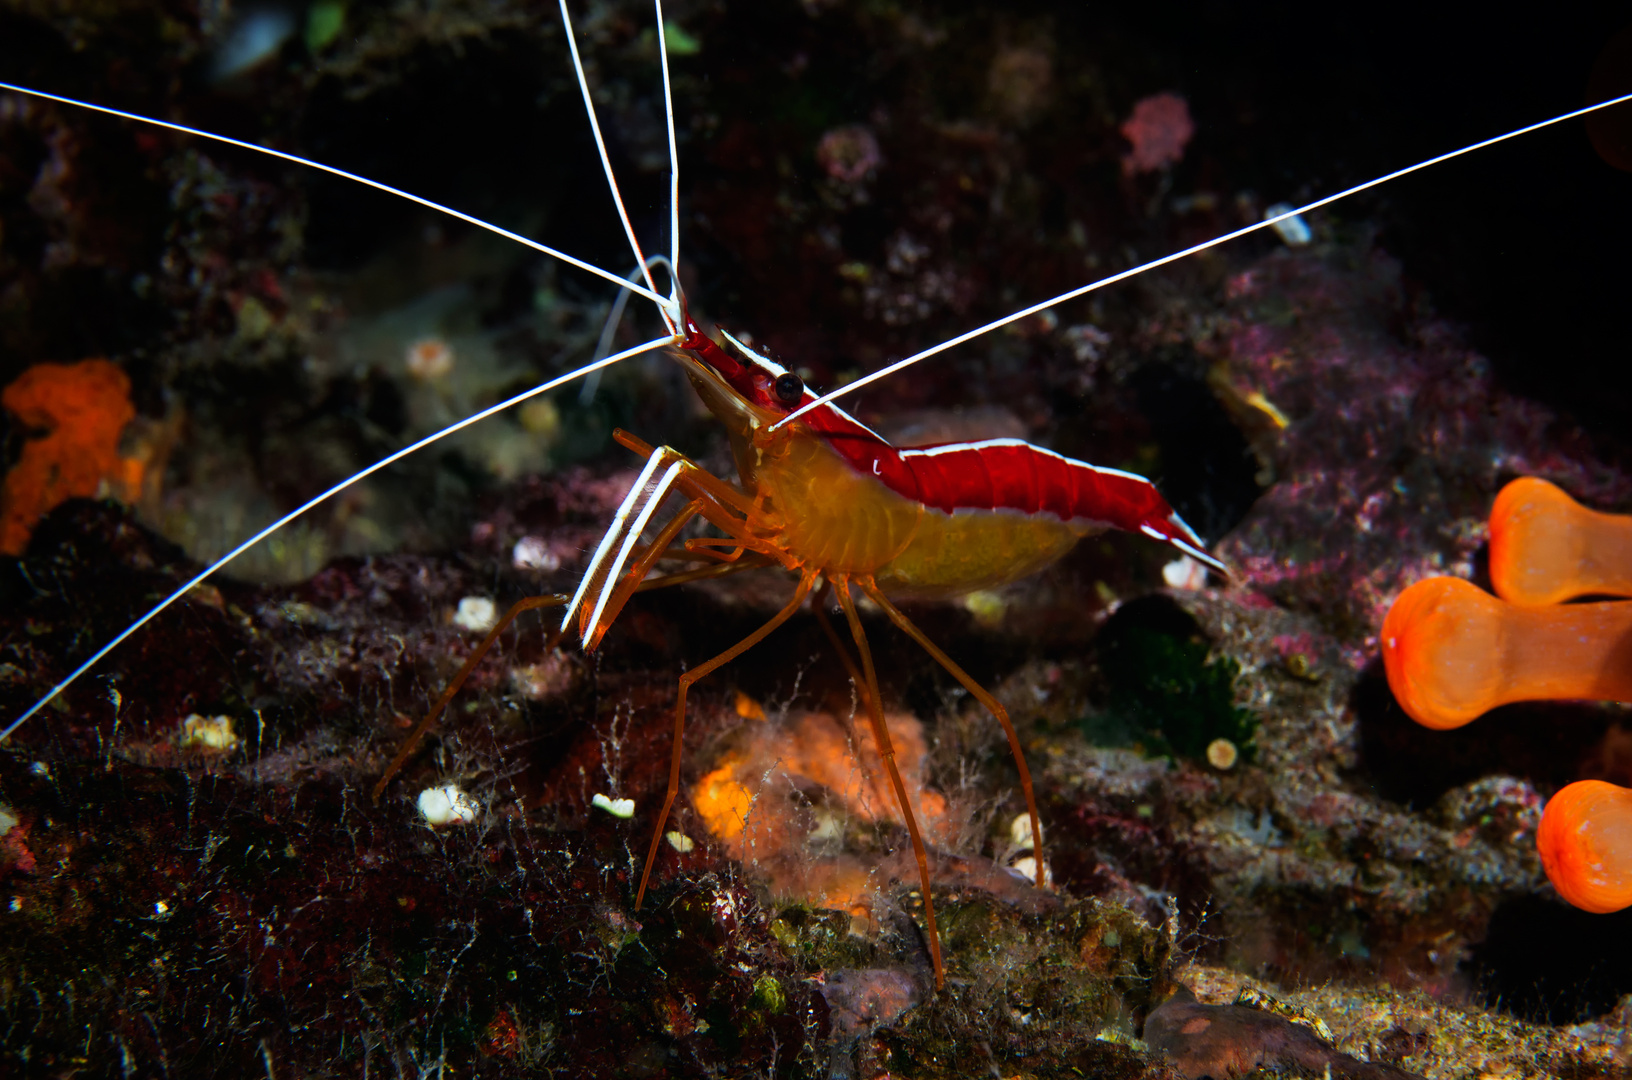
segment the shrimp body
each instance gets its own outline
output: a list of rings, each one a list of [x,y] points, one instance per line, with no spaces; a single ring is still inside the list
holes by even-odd
[[[1004,706],[927,637],[888,597],[947,597],[1013,581],[1052,563],[1084,536],[1107,527],[1139,531],[1223,570],[1147,479],[1079,462],[1014,439],[899,449],[833,405],[818,405],[799,377],[728,335],[729,353],[688,320],[673,357],[682,364],[705,404],[727,428],[741,487],[733,489],[669,447],[652,448],[620,431],[619,442],[646,455],[648,464],[626,498],[569,606],[563,632],[577,613],[585,648],[591,649],[689,519],[700,515],[729,538],[688,540],[684,548],[693,556],[713,551],[721,569],[779,564],[799,576],[792,598],[769,622],[727,651],[682,675],[677,697],[669,783],[635,900],[641,904],[678,789],[687,695],[692,683],[759,642],[800,609],[808,595],[834,596],[845,614],[860,663],[850,657],[817,602],[815,611],[860,691],[916,857],[937,988],[944,980],[928,856],[894,757],[873,661],[851,589],[867,597],[982,703],[1004,729],[1019,775],[1033,837],[1042,835],[1034,791],[1018,735]],[[645,525],[671,490],[690,501],[644,549],[638,544]],[[1037,860],[1037,885],[1044,886],[1043,862]]]
[[[706,404],[729,430],[742,487],[754,499],[746,528],[791,569],[812,567],[824,573],[868,579],[890,595],[909,599],[950,597],[1019,580],[1054,562],[1084,537],[1110,527],[1140,532],[1223,569],[1149,481],[1129,473],[1093,466],[1011,438],[898,449],[835,406],[823,405],[789,424],[778,424],[791,410],[815,398],[794,375],[727,335],[741,361],[692,328],[679,355]]]

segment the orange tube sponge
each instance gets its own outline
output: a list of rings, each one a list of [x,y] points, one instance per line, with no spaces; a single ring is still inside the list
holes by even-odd
[[[1590,594],[1632,596],[1632,516],[1603,513],[1584,508],[1558,487],[1540,478],[1528,477],[1512,481],[1499,493],[1490,516],[1490,573],[1496,593],[1508,601],[1525,607],[1543,606]]]
[[[1593,913],[1611,913],[1632,905],[1632,790],[1601,781],[1589,780],[1569,784],[1547,803],[1537,835],[1537,845],[1545,871],[1562,897],[1574,906]]]
[[[1440,577],[1419,582],[1401,593],[1385,618],[1381,634],[1385,666],[1390,687],[1406,712],[1422,725],[1440,730],[1463,726],[1495,706],[1516,701],[1566,699],[1632,701],[1632,602],[1610,602],[1526,608],[1506,603],[1457,578]]]
[[[32,366],[0,393],[0,403],[28,428],[46,432],[25,442],[19,462],[8,472],[0,492],[0,554],[21,555],[39,518],[71,497],[96,497],[106,491],[127,498],[140,490],[142,463],[118,456],[121,432],[134,416],[128,377],[116,366],[99,358],[72,364],[45,363]]]

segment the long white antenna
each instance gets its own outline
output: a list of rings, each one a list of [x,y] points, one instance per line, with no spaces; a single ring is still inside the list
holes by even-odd
[[[1027,307],[896,362],[829,392],[795,410],[772,426],[773,430],[816,408],[965,342],[1054,306],[1266,228],[1293,217],[1310,212],[1393,180],[1472,152],[1605,108],[1632,100],[1630,93],[1489,138],[1392,172],[1242,228],[1131,268]]]
[[[669,271],[671,275],[671,295],[677,304],[680,293],[678,271],[680,242],[679,233],[679,164],[675,128],[675,121],[669,65],[666,43],[666,23],[664,19],[662,0],[654,0],[657,22],[657,33],[663,82],[670,169],[670,238]]]
[[[558,0],[576,76],[584,101],[586,112],[611,193],[633,253],[644,274],[649,292],[642,295],[655,296],[656,286],[652,279],[646,258],[636,237],[607,151],[578,47],[566,0]],[[669,311],[670,301],[658,298],[660,311],[667,325],[673,330],[678,326],[678,312]]]
[[[205,568],[79,665],[30,708],[0,732],[0,742],[4,742],[12,733],[115,648],[192,589],[244,552],[318,505],[363,479],[437,441],[495,414],[593,371],[610,366],[624,359],[673,344],[674,337],[665,336],[583,366],[481,411],[395,452],[318,495],[263,529]]]
[[[630,294],[626,289],[617,294],[609,311],[591,359],[592,364],[610,352]],[[580,392],[579,401],[580,405],[587,405],[593,401],[597,393],[602,371],[597,369],[589,373]],[[653,255],[648,258],[648,263],[662,264],[666,267],[675,281],[674,271],[665,255]],[[636,267],[625,275],[626,280],[632,280],[642,274],[642,268]],[[674,295],[678,295],[677,283],[673,288]]]
[[[486,230],[598,276],[625,289],[630,289],[661,306],[669,302],[652,287],[646,288],[628,282],[617,275],[527,237],[452,208],[373,179],[294,154],[180,124],[0,81],[0,89],[167,129],[267,155],[346,179],[404,199]]]

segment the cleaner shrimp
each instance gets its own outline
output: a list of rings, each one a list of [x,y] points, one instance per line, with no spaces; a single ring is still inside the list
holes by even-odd
[[[708,161],[707,174],[689,183],[690,213],[680,229],[694,252],[680,262],[682,277],[700,267],[693,300],[756,331],[760,343],[818,385],[832,385],[1029,301],[1260,216],[1266,205],[1341,187],[1306,175],[1281,181],[1282,161],[1332,151],[1319,119],[1295,109],[1288,127],[1312,138],[1273,164],[1229,162],[1226,139],[1262,119],[1219,123],[1203,106],[1209,90],[1179,78],[1180,61],[1158,66],[1135,87],[1127,74],[1067,77],[1061,57],[1091,36],[1090,17],[1042,11],[1029,18],[960,14],[948,20],[964,33],[946,45],[947,23],[901,15],[899,51],[881,56],[853,89],[827,52],[865,20],[812,4],[795,33],[754,51],[741,43],[762,32],[760,12],[713,20],[670,12],[703,47],[700,60],[679,60],[680,84],[705,104],[692,105],[681,162]],[[301,261],[275,253],[287,216],[304,213],[312,229],[335,227],[338,235],[308,242],[334,266],[380,250],[373,216],[402,221],[396,211],[320,181],[305,198],[280,193],[273,167],[178,141],[167,176],[190,217],[167,223],[166,257],[191,259],[195,328],[217,347],[240,349],[264,369],[277,370],[263,350],[286,327],[302,333],[327,313],[317,289],[297,294],[278,272]],[[1094,354],[1135,333],[1136,315],[1110,300],[1086,313],[1040,311],[978,359],[960,354],[868,391],[871,411],[944,408],[953,389],[981,401],[1004,401],[1008,415],[982,421],[1054,430],[1077,456],[1128,461],[1135,435],[1100,450],[1065,425],[1049,401],[1064,395],[1078,405],[1092,388],[1104,389],[1114,367]],[[1175,87],[1186,92],[1201,132],[1184,162],[1166,172],[1113,178],[1123,148],[1111,132],[1136,98]],[[486,300],[512,321],[528,306],[578,327],[599,311],[589,287],[570,272],[496,264],[488,250],[458,252],[498,281]],[[330,388],[355,400],[330,412],[361,417],[355,445],[376,445],[382,430],[410,426],[393,420],[388,380],[343,370],[344,345],[334,345]],[[367,176],[375,138],[414,140],[403,156],[432,156],[412,129],[362,133],[394,110],[388,105],[375,114],[313,121],[313,155],[356,146]],[[620,80],[605,89],[624,132],[623,157],[641,162],[660,141],[647,90]],[[262,274],[208,279],[223,258],[210,245],[232,234],[227,217],[257,210],[265,215],[248,240]],[[343,111],[348,95],[406,93],[391,105],[439,95],[447,87],[400,86],[358,70],[352,83],[320,84],[310,108]],[[559,223],[566,233],[555,245],[620,275],[628,258],[603,234],[588,235],[572,212],[551,210],[545,233]],[[628,28],[619,8],[592,15],[592,36],[615,44],[638,64],[650,64],[658,43]],[[64,147],[90,119],[35,113],[23,120],[42,146],[78,166]],[[525,222],[516,192],[537,160],[483,170],[510,178],[497,191],[468,201]],[[1099,110],[1098,146],[1059,152],[1061,113],[1087,104]],[[1494,107],[1450,112],[1477,132],[1453,126],[1433,133],[1438,151],[1519,125],[1489,121]],[[645,166],[621,174],[636,218],[650,236],[652,195],[663,187],[660,169]],[[142,333],[139,313],[113,327],[85,326],[80,354],[121,349]],[[178,383],[206,402],[196,422],[230,426],[233,418],[199,386],[213,377],[180,363]],[[514,77],[512,43],[501,39],[472,97],[480,98]],[[1159,303],[1198,287],[1211,271],[1178,268],[1155,291]],[[1356,148],[1340,175],[1349,180],[1383,174],[1409,153],[1379,163]],[[565,401],[537,424],[565,424],[569,448],[580,418]],[[223,95],[193,105],[237,119],[252,109]],[[534,140],[551,149],[585,138],[561,122]],[[139,134],[112,154],[149,162],[149,137]],[[1117,213],[1130,213],[1131,224],[1116,225],[1100,200],[1109,170]],[[573,95],[556,84],[546,112],[553,126]],[[1227,508],[1197,527],[1211,539],[1232,523]],[[59,351],[74,334],[56,325],[35,334]],[[504,453],[473,447],[466,453],[503,472]],[[445,156],[486,154],[476,133]],[[588,202],[582,176],[550,183]],[[1354,140],[1370,152],[1387,141],[1375,130]],[[452,62],[440,54],[424,64],[427,81]],[[424,28],[426,48],[434,51],[445,28]],[[341,552],[369,550],[350,535],[335,544]],[[838,94],[842,104],[807,104],[820,91]],[[151,341],[129,349],[157,365]],[[137,289],[181,289],[183,276]],[[935,58],[927,70],[909,72],[915,55]],[[983,37],[993,48],[976,59],[967,51]],[[980,78],[959,84],[947,72],[971,70]],[[471,165],[458,161],[429,170],[462,173]],[[1336,210],[1316,228],[1345,228]],[[763,94],[768,83],[791,87],[782,98]],[[1550,113],[1523,101],[1525,121]],[[1147,28],[1122,23],[1116,31],[1138,38]],[[1432,246],[1405,227],[1405,246]],[[354,505],[347,512],[368,522],[368,507]],[[512,151],[527,139],[494,139]],[[400,508],[382,519],[396,525],[405,515]],[[14,117],[39,106],[8,105]],[[474,37],[445,40],[472,49]],[[1043,159],[1021,169],[1015,158]],[[84,236],[54,240],[91,245]],[[772,117],[756,125],[755,108]]]

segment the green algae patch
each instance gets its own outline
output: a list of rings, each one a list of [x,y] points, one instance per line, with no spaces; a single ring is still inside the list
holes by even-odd
[[[784,1013],[787,1003],[786,995],[781,984],[773,975],[762,975],[755,983],[749,1005],[776,1014]]]
[[[1085,732],[1096,745],[1138,745],[1151,753],[1205,762],[1209,745],[1220,738],[1235,745],[1243,761],[1253,761],[1258,718],[1236,703],[1236,684],[1241,666],[1229,656],[1213,656],[1211,646],[1193,619],[1168,603],[1131,603],[1106,627],[1096,648],[1107,691],[1104,711],[1083,721]]]
[[[868,967],[877,961],[878,949],[873,940],[852,930],[852,915],[845,911],[794,906],[781,909],[770,924],[770,932],[807,971]]]

